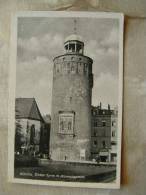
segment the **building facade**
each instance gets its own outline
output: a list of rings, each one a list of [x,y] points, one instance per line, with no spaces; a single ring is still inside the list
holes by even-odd
[[[117,109],[113,109],[112,111],[109,104],[107,109],[103,109],[101,104],[100,102],[100,106],[94,107],[92,105],[92,118],[91,137],[91,155],[92,159],[97,159],[95,158],[99,157],[101,162],[116,162],[117,150],[117,118],[118,112],[117,114]]]
[[[70,35],[65,41],[64,45],[66,53],[64,55],[58,56],[54,58],[53,81],[52,102],[51,127],[51,131],[50,150],[51,158],[55,160],[71,160],[75,161],[82,160],[86,160],[90,159],[91,141],[91,100],[93,83],[92,64],[92,59],[84,55],[84,44],[79,36],[75,35]]]

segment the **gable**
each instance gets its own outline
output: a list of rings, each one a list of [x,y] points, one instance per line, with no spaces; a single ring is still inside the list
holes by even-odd
[[[25,118],[32,119],[36,120],[43,121],[43,119],[40,112],[36,102],[34,98],[16,98],[15,105],[15,117],[18,118]]]
[[[29,118],[31,119],[35,119],[38,120],[43,121],[43,117],[42,117],[38,107],[36,101],[34,100],[31,107],[29,114]]]

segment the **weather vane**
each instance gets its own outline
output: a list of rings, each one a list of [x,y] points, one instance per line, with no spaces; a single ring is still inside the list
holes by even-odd
[[[77,21],[78,20],[74,19],[74,34],[77,34]]]

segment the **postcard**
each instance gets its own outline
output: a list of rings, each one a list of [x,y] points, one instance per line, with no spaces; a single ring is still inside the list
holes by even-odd
[[[9,150],[8,171],[9,182],[43,185],[94,188],[120,188],[121,156],[122,111],[123,71],[123,23],[124,19],[123,14],[119,13],[93,12],[71,12],[61,11],[35,12],[19,12],[14,16],[12,21],[9,87],[9,130],[8,146]]]

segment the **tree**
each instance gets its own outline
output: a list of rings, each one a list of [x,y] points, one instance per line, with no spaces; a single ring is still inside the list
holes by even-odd
[[[18,110],[14,111],[16,112],[15,121],[15,152],[18,151],[20,152],[21,150],[21,146],[23,145],[24,141],[22,139],[22,135],[21,130],[22,132],[22,127],[20,123],[20,120],[18,119],[19,117],[19,111]]]

